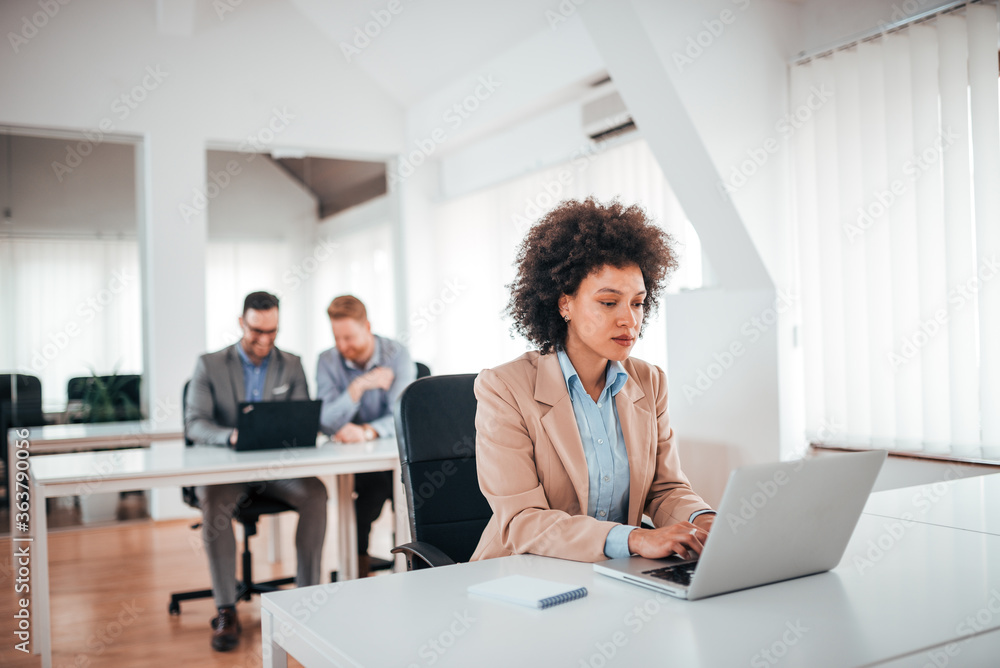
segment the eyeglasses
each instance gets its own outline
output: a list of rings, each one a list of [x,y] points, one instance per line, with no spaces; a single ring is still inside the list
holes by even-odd
[[[272,329],[268,330],[263,330],[253,327],[247,325],[246,328],[252,335],[257,337],[270,336],[275,336],[277,332],[277,328]]]

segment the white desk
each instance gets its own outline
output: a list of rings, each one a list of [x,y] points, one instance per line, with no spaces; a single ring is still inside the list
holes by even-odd
[[[905,518],[913,521],[966,530],[1000,535],[1000,473],[885,491],[872,495],[865,507],[864,513],[896,519]]]
[[[177,427],[165,427],[148,420],[86,424],[65,424],[28,427],[28,439],[32,444],[32,453],[37,454],[122,448],[143,447],[158,441],[183,440],[183,432]],[[7,443],[11,444],[15,437],[14,432],[22,429],[13,428],[8,432]]]
[[[897,659],[875,664],[876,668],[922,668],[929,667],[952,668],[991,668],[1000,664],[1000,631],[996,630],[969,636],[957,642],[934,646]]]
[[[12,545],[15,550],[24,545],[32,546],[31,572],[34,651],[42,654],[43,668],[51,668],[51,641],[46,517],[43,510],[45,498],[102,491],[122,491],[160,487],[203,485],[336,474],[339,515],[337,544],[342,578],[357,578],[356,528],[353,510],[353,477],[355,473],[391,470],[395,472],[396,536],[401,543],[408,540],[409,529],[406,520],[406,505],[398,475],[399,463],[395,439],[382,439],[367,443],[346,445],[327,442],[319,447],[237,453],[227,448],[205,447],[178,448],[175,443],[139,449],[57,454],[30,458],[30,532],[31,542],[18,540],[26,535],[15,527],[15,516],[12,512]]]
[[[890,660],[958,638],[961,620],[988,607],[993,592],[1000,592],[1000,537],[919,523],[908,524],[900,535],[895,520],[863,515],[840,565],[831,572],[692,602],[679,600],[593,573],[591,565],[532,556],[518,556],[263,595],[262,600],[263,657],[265,666],[285,666],[288,653],[309,668],[324,666],[536,666],[672,665],[689,667],[758,666],[848,667]],[[588,587],[588,597],[545,610],[535,610],[467,595],[467,586],[511,573],[522,573]],[[1000,628],[1000,613],[990,618],[987,630]]]

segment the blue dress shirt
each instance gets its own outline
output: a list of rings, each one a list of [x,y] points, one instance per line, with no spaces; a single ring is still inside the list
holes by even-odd
[[[620,523],[609,532],[603,552],[610,558],[629,557],[628,536],[636,527],[627,525],[628,517],[630,471],[625,441],[617,411],[615,397],[628,380],[628,374],[618,361],[608,363],[605,385],[596,403],[587,393],[572,363],[564,351],[560,350],[557,355],[568,388],[588,467],[589,488],[587,514],[600,520]]]
[[[568,388],[588,467],[589,486],[588,501],[588,515],[603,521],[610,521],[620,523],[609,532],[604,549],[605,556],[612,558],[629,557],[628,536],[636,527],[627,524],[630,475],[626,446],[614,398],[628,380],[628,375],[621,363],[616,361],[608,364],[605,386],[596,402],[587,394],[572,363],[564,351],[559,350],[557,356]],[[692,522],[699,515],[716,512],[707,509],[694,512],[688,519]]]
[[[321,353],[317,364],[317,398],[323,400],[320,423],[321,429],[326,435],[335,435],[346,423],[370,424],[381,438],[395,435],[393,409],[396,400],[404,388],[415,379],[416,369],[406,348],[394,340],[375,335],[375,347],[371,358],[363,368],[343,358],[335,347]],[[378,389],[366,391],[357,402],[353,401],[347,388],[351,381],[376,366],[391,368],[394,374],[394,380],[388,391]]]
[[[273,350],[263,359],[259,365],[254,365],[247,355],[240,342],[236,347],[242,364],[245,394],[243,399],[248,402],[258,402],[262,400],[268,365],[273,354]]]

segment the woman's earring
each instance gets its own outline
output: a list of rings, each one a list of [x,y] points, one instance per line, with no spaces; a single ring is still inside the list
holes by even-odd
[[[566,323],[568,323],[570,322],[570,318],[568,315],[564,315],[563,318]]]

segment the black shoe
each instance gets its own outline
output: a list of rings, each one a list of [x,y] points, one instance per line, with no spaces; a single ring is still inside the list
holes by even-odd
[[[211,642],[212,648],[216,651],[223,652],[232,650],[238,645],[241,628],[236,613],[235,607],[219,608],[219,615],[211,621],[214,630]]]

